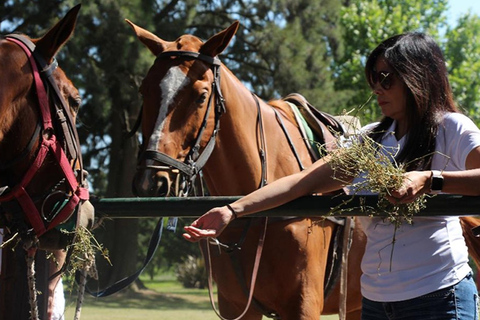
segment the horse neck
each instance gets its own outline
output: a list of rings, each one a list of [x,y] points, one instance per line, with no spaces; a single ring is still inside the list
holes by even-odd
[[[0,75],[0,167],[11,162],[25,152],[25,148],[29,143],[37,127],[37,121],[39,115],[38,104],[36,100],[36,94],[32,86],[32,78],[30,74],[23,72],[21,66],[25,64],[25,60],[19,61],[20,57],[24,57],[23,51],[19,56],[5,49],[8,45],[4,43],[0,48],[0,55],[1,59],[0,63],[3,67],[2,73],[10,75],[7,77]],[[9,183],[25,171],[30,157],[26,157],[22,162],[0,173],[0,184],[3,185]]]
[[[286,175],[299,171],[299,166],[290,148],[282,130],[278,124],[272,107],[260,99],[256,100],[248,89],[226,68],[222,66],[221,75],[221,88],[225,99],[226,113],[222,115],[220,123],[220,130],[218,134],[215,147],[209,160],[204,168],[204,174],[207,185],[212,195],[239,195],[248,193],[256,189],[260,186],[262,179],[262,161],[260,156],[261,142],[258,125],[258,102],[262,113],[265,142],[264,150],[267,158],[266,177],[270,182]],[[311,164],[311,159],[300,135],[297,126],[290,122],[284,120],[305,165]]]
[[[250,92],[226,67],[222,65],[221,72],[221,90],[225,100],[226,112],[221,116],[219,133],[216,139],[216,145],[209,159],[204,168],[204,176],[211,195],[237,195],[244,194],[256,188],[261,176],[257,142],[255,137],[257,118],[257,108]]]

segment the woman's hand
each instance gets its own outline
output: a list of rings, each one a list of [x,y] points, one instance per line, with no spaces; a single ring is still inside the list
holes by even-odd
[[[184,229],[187,232],[182,235],[187,240],[193,242],[197,242],[202,239],[210,237],[214,238],[219,236],[231,220],[235,219],[234,218],[232,211],[225,206],[223,207],[217,207],[210,210],[192,223],[190,226],[185,226]]]
[[[386,197],[392,204],[405,203],[410,203],[414,201],[417,197],[423,194],[428,192],[430,188],[431,171],[411,171],[404,174],[404,179],[402,187],[397,190],[392,190]]]

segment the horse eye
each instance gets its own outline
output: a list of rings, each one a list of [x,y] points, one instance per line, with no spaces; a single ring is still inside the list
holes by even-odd
[[[80,97],[74,98],[76,97],[69,97],[68,99],[68,103],[71,108],[76,112],[77,112],[81,104],[81,99]]]
[[[205,103],[205,102],[207,98],[207,93],[202,93],[198,99],[196,101],[197,104],[201,104]]]

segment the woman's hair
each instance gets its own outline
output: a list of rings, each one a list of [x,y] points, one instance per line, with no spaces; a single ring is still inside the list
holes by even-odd
[[[378,47],[373,50],[368,58],[365,69],[367,80],[373,89],[372,72],[376,72],[375,67],[378,58],[382,57],[389,66],[393,69],[395,74],[406,86],[406,107],[408,126],[408,133],[405,146],[395,159],[400,163],[406,164],[406,170],[429,169],[435,146],[435,140],[441,114],[445,112],[457,112],[448,78],[448,74],[444,58],[441,50],[434,40],[429,36],[418,32],[412,32],[394,36],[382,42]],[[392,118],[384,117],[376,128],[372,132],[371,137],[378,142],[393,122]]]

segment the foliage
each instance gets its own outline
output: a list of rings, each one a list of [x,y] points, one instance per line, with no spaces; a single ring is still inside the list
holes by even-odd
[[[448,28],[445,36],[446,40],[445,45],[445,54],[447,58],[450,79],[455,99],[462,110],[473,120],[480,126],[480,28],[480,17],[477,15],[467,14],[459,18],[456,26]]]
[[[446,26],[445,12],[447,7],[448,0],[427,0],[423,1],[409,0],[402,1],[394,0],[353,0],[341,9],[341,22],[344,32],[343,38],[345,50],[343,58],[336,60],[334,67],[336,79],[335,84],[336,90],[347,90],[351,93],[349,102],[343,107],[347,110],[358,107],[370,96],[371,90],[365,80],[364,67],[368,54],[377,46],[380,41],[397,34],[409,31],[424,31],[438,39],[440,29]],[[367,123],[378,120],[380,116],[379,109],[374,100],[363,108],[363,114],[358,114],[362,119],[362,123]],[[336,112],[341,113],[342,109]]]
[[[398,164],[395,160],[395,156],[398,150],[384,147],[375,141],[366,134],[358,132],[358,136],[351,140],[346,147],[342,147],[331,153],[331,165],[334,171],[334,178],[344,182],[345,177],[359,177],[349,188],[354,195],[358,195],[371,193],[378,194],[378,202],[375,208],[362,207],[361,210],[368,213],[372,216],[385,216],[386,221],[393,223],[397,229],[403,222],[412,223],[412,219],[416,213],[425,208],[427,194],[424,194],[418,197],[411,203],[404,203],[393,204],[388,201],[386,196],[390,195],[391,190],[397,190],[401,188],[404,182],[404,177],[405,169],[402,164]],[[342,210],[341,206],[332,211],[333,214],[338,210]]]
[[[207,277],[206,273],[204,260],[201,258],[189,255],[188,255],[181,264],[177,265],[177,280],[182,283],[185,288],[191,288],[204,289],[207,285]]]
[[[101,255],[110,265],[110,262],[108,250],[103,247],[103,245],[98,242],[90,231],[84,227],[80,226],[73,232],[75,241],[66,248],[70,251],[70,259],[67,272],[69,279],[73,285],[74,276],[77,271],[85,270],[90,277],[97,279],[97,271],[95,265],[95,258],[96,254]],[[67,231],[62,231],[63,232],[70,233]]]

